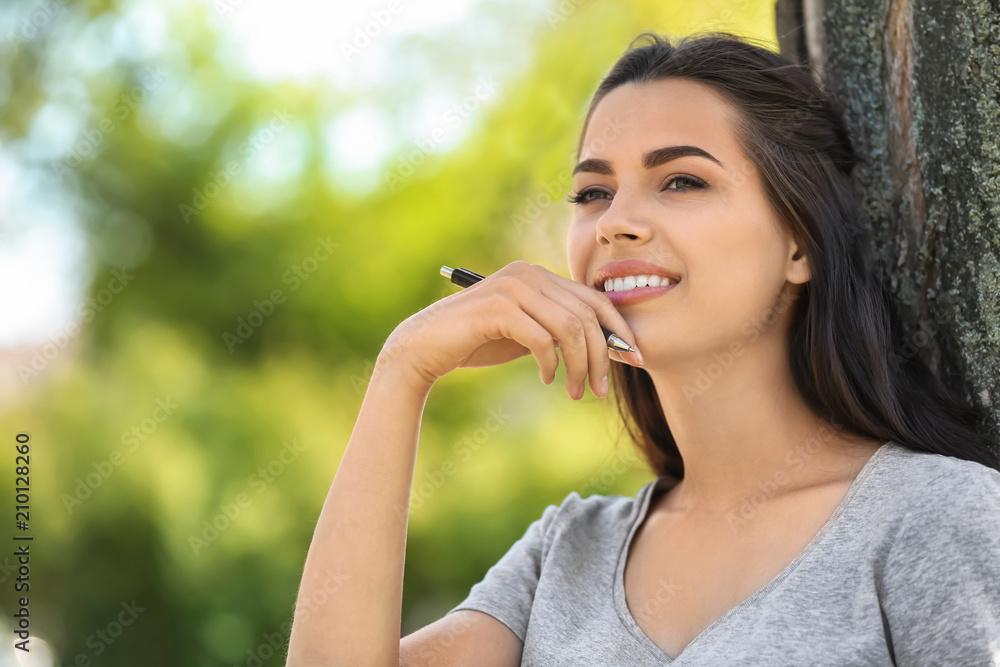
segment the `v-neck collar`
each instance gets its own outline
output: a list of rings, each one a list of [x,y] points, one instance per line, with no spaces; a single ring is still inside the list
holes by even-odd
[[[656,491],[674,480],[662,476],[640,489],[641,498],[636,504],[637,512],[620,550],[614,580],[613,599],[619,620],[636,639],[659,661],[665,664],[676,664],[692,652],[705,638],[745,609],[765,597],[785,579],[820,543],[835,526],[877,463],[895,443],[890,440],[881,445],[872,455],[859,472],[831,516],[816,535],[792,561],[768,583],[725,613],[690,641],[675,658],[671,658],[643,632],[629,610],[626,601],[624,583],[624,572],[629,547],[634,536],[647,513],[651,500]]]

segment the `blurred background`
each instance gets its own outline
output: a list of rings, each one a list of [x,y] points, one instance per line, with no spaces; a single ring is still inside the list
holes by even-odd
[[[568,277],[565,249],[570,171],[587,103],[601,78],[640,31],[678,35],[723,29],[767,40],[776,52],[773,1],[602,0],[384,0],[343,3],[247,0],[6,1],[0,8],[0,302],[0,382],[3,494],[0,591],[4,636],[13,638],[17,568],[14,535],[31,535],[30,655],[3,645],[2,665],[283,665],[287,628],[313,528],[352,430],[376,357],[387,336],[401,320],[457,289],[438,274],[442,264],[490,273],[519,258]],[[652,476],[625,435],[611,402],[567,397],[562,365],[552,386],[541,384],[531,355],[501,367],[456,371],[437,383],[427,403],[416,466],[407,545],[402,634],[417,630],[454,607],[548,505],[560,503],[569,492],[634,495]],[[15,436],[30,436],[30,527],[14,528]]]

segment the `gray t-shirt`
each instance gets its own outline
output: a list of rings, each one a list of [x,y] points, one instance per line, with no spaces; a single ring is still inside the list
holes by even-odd
[[[673,660],[642,632],[625,601],[623,574],[628,547],[649,506],[653,491],[665,491],[670,478],[654,479],[639,490],[635,497],[569,494],[559,506],[550,505],[453,611],[469,608],[490,614],[508,626],[524,643],[522,667],[637,665],[674,665],[678,667],[801,666],[1000,666],[1000,473],[979,464],[947,456],[915,452],[891,440],[880,447],[862,469],[831,517],[805,549],[773,580],[706,628]]]

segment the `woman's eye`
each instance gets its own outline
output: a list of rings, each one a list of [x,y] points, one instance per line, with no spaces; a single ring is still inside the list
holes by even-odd
[[[570,203],[577,204],[586,204],[591,202],[594,200],[588,196],[594,194],[602,194],[609,195],[605,191],[593,188],[588,188],[579,193],[571,194],[567,199]]]
[[[680,176],[675,176],[668,180],[664,190],[676,190],[703,189],[708,187],[707,183],[697,177],[682,175]],[[612,199],[613,195],[605,190],[594,188],[587,188],[578,193],[572,193],[567,197],[567,201],[574,204],[588,204],[600,198]],[[603,195],[606,197],[598,197],[595,195]]]
[[[683,190],[694,188],[701,189],[707,187],[707,184],[702,180],[692,176],[677,176],[670,179],[664,189]],[[687,183],[688,187],[670,187],[677,183]]]

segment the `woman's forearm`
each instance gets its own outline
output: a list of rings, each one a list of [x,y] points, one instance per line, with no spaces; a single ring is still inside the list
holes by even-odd
[[[404,558],[409,504],[421,417],[431,384],[411,373],[405,363],[376,364],[351,436],[322,509],[305,562],[289,640],[287,667],[307,667],[311,665],[356,665],[398,667]]]

